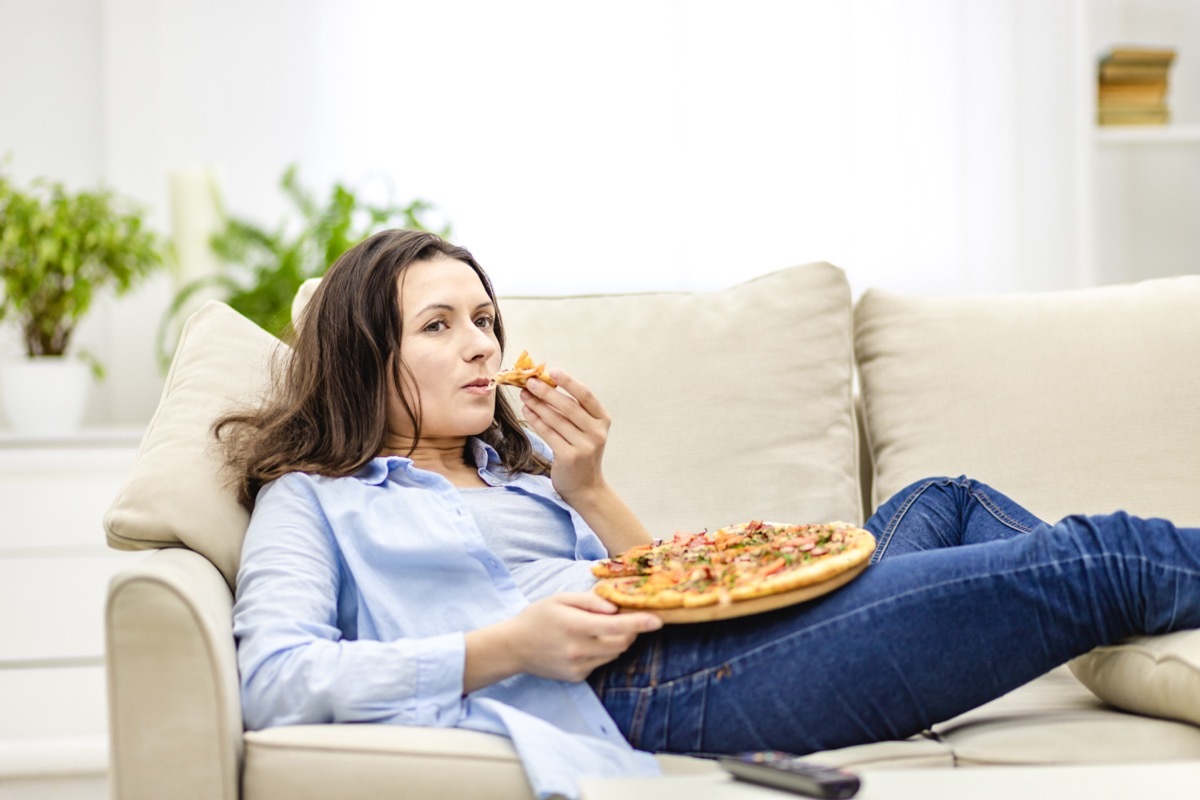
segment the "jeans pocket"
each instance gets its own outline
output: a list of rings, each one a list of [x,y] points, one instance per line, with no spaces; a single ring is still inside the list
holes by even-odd
[[[705,752],[705,736],[708,688],[712,675],[712,670],[705,670],[667,683],[646,687],[610,688],[602,691],[600,698],[611,716],[632,746],[644,751],[701,754]]]

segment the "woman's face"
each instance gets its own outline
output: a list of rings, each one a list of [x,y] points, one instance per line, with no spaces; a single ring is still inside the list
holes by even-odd
[[[495,387],[489,377],[499,370],[501,353],[494,327],[496,309],[477,274],[466,262],[440,257],[410,264],[401,277],[399,291],[402,332],[399,353],[405,368],[403,393],[411,408],[420,409],[422,438],[465,437],[482,433],[492,424],[495,407]],[[411,439],[415,434],[414,425],[395,395],[389,403],[388,424],[389,433]]]

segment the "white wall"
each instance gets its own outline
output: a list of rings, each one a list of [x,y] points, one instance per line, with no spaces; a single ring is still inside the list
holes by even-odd
[[[790,264],[826,259],[846,269],[853,286],[946,292],[1060,288],[1080,283],[1077,246],[1077,46],[1071,0],[657,0],[384,2],[361,0],[0,0],[0,150],[12,150],[17,177],[44,174],[80,183],[100,179],[149,204],[154,224],[169,227],[168,180],[173,170],[202,163],[219,169],[228,207],[269,225],[285,213],[276,183],[285,165],[298,160],[304,181],[324,189],[335,179],[434,201],[454,225],[456,239],[481,257],[503,294],[716,288]],[[80,340],[111,366],[89,414],[94,423],[141,423],[149,417],[161,387],[150,340],[172,288],[165,275],[125,301],[107,303],[85,324]]]

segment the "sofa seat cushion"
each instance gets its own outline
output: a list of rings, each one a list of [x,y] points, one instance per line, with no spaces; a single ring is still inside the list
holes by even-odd
[[[893,740],[852,746],[805,755],[806,760],[832,767],[854,770],[909,769],[951,767],[955,766],[953,750],[948,744],[927,733],[904,740]]]
[[[1100,701],[1077,681],[1065,665],[985,705],[937,725],[927,733],[901,741],[887,741],[826,751],[806,756],[810,761],[854,770],[1005,765],[1118,764],[1200,760],[1200,728],[1187,724],[1114,711]]]
[[[1200,727],[1116,711],[1097,700],[1064,665],[1000,698],[934,727],[935,734],[953,750],[956,765],[1069,764],[1134,763],[1200,759]]]
[[[351,797],[361,800],[400,797],[458,798],[477,797],[493,800],[530,800],[533,794],[510,740],[500,736],[458,729],[343,724],[287,726],[246,733],[242,800],[324,800],[335,797]],[[667,755],[657,757],[666,774],[710,772],[720,769],[713,761]]]
[[[387,798],[403,795],[415,797],[472,796],[519,800],[529,800],[533,793],[509,739],[489,734],[453,729],[419,728],[385,725],[345,725],[288,726],[246,733],[243,775],[243,800],[323,800],[330,797]]]

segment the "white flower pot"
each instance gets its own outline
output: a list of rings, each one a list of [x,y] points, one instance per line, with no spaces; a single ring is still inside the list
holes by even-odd
[[[78,431],[82,424],[92,379],[91,370],[86,363],[67,356],[48,356],[0,362],[0,406],[11,429],[19,435],[30,436],[64,436]]]

